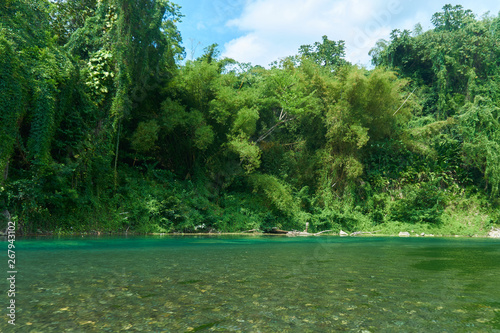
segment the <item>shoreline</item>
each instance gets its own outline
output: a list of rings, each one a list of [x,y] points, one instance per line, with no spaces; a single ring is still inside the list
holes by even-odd
[[[46,233],[36,233],[20,235],[16,235],[17,239],[41,237],[41,238],[64,237],[94,237],[103,238],[111,236],[165,236],[171,237],[176,236],[186,237],[193,236],[207,236],[211,237],[228,236],[259,236],[282,237],[323,237],[327,236],[331,237],[352,238],[368,238],[383,237],[406,238],[476,238],[499,239],[500,237],[490,236],[487,232],[483,234],[462,235],[456,234],[423,234],[414,233],[409,235],[389,234],[367,234],[354,234],[340,235],[340,232],[324,233],[319,235],[311,234],[306,235],[284,234],[279,234],[259,232],[228,232],[184,233],[177,232],[169,233],[146,233],[124,232],[97,232],[65,233],[57,233],[50,232]],[[7,238],[7,235],[0,235],[0,239]]]

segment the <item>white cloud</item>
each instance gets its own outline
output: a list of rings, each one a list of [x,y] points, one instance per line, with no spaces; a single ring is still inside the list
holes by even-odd
[[[300,45],[313,43],[321,40],[322,35],[327,35],[331,40],[346,40],[348,60],[355,63],[369,64],[368,52],[378,39],[386,36],[391,30],[390,25],[393,15],[398,15],[399,0],[386,1],[356,0],[259,0],[247,3],[240,17],[227,22],[228,28],[236,28],[242,32],[243,36],[224,44],[225,49],[222,55],[234,58],[240,61],[266,66],[273,61],[286,56],[296,54]]]
[[[261,65],[266,66],[273,61],[283,57],[296,54],[300,45],[313,43],[321,40],[322,35],[327,35],[330,40],[346,40],[346,59],[355,64],[369,65],[370,59],[368,52],[380,38],[388,39],[391,31],[395,29],[412,29],[418,22],[422,23],[424,29],[430,27],[429,20],[434,12],[439,11],[441,7],[450,1],[423,0],[417,1],[391,0],[250,0],[245,3],[241,16],[230,20],[225,24],[228,29],[237,29],[243,35],[224,44],[223,56],[230,57],[242,62],[250,62],[255,65]],[[470,8],[478,14],[483,14],[472,7],[464,5],[465,8]],[[493,6],[498,10],[498,5]]]
[[[266,54],[267,50],[271,49],[269,44],[267,40],[259,38],[259,36],[254,33],[250,33],[241,37],[234,39],[229,42],[225,44],[226,53],[223,55],[228,57],[233,58],[241,62],[250,62],[250,60],[250,59],[255,60],[266,59],[262,55]],[[251,61],[253,64],[260,64],[257,62]]]

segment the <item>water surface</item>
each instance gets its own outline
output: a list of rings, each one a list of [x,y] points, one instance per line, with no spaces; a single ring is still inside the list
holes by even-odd
[[[339,332],[500,332],[500,241],[487,239],[389,238],[348,238],[332,237],[298,238],[257,236],[209,237],[166,237],[30,239],[16,241],[17,258],[16,331],[23,332]],[[0,332],[9,332],[6,314],[0,324]],[[6,250],[2,250],[2,260],[7,263]],[[5,280],[3,290],[8,289]]]

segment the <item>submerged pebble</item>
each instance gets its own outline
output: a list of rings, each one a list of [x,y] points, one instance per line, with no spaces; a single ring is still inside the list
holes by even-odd
[[[47,332],[84,331],[88,332],[141,331],[257,331],[268,332],[286,330],[292,332],[342,330],[361,332],[392,331],[403,328],[409,331],[466,331],[467,327],[487,331],[493,327],[500,311],[498,305],[486,303],[491,299],[500,299],[500,290],[496,278],[500,272],[497,262],[500,258],[500,250],[496,247],[459,241],[419,238],[411,242],[407,240],[361,239],[343,238],[341,243],[321,243],[309,240],[253,241],[238,245],[238,239],[222,246],[216,242],[201,244],[192,239],[189,245],[182,239],[152,248],[133,247],[114,249],[112,240],[106,249],[77,253],[51,249],[28,252],[19,268],[23,273],[16,301],[20,304],[19,318],[30,318],[18,321],[20,331]],[[313,257],[326,246],[329,261],[315,265],[307,265],[307,269],[295,270],[297,264]],[[446,269],[430,270],[430,266],[417,263],[441,259],[440,264],[452,265]],[[474,293],[465,294],[468,285],[475,285]],[[54,259],[42,265],[37,264],[47,256]],[[0,323],[0,331],[6,331],[5,323]],[[469,306],[473,299],[476,306]],[[238,260],[243,255],[246,261]],[[89,269],[88,262],[94,263]]]

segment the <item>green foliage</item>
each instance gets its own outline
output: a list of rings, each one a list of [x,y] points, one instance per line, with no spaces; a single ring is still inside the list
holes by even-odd
[[[316,100],[314,95],[315,91],[309,91],[305,85],[304,78],[294,68],[288,69],[286,67],[283,69],[273,69],[266,78],[266,90],[274,102],[277,102],[280,112],[279,121],[285,123],[299,117],[313,113],[316,111]],[[287,66],[286,62],[283,66]]]
[[[43,1],[36,1],[31,4],[24,1],[19,1],[8,5],[2,13],[0,29],[0,50],[3,61],[0,78],[1,92],[0,114],[2,118],[3,134],[6,145],[1,149],[5,151],[1,158],[0,167],[4,170],[16,148],[26,155],[28,164],[32,163],[38,167],[47,167],[51,160],[50,152],[55,131],[65,112],[57,107],[60,100],[65,98],[61,96],[62,88],[75,73],[75,69],[64,51],[57,49],[46,30],[48,29],[48,12],[47,3]],[[27,17],[31,17],[31,21],[26,21]],[[15,31],[24,31],[16,35]],[[39,26],[39,31],[33,28]]]
[[[471,10],[464,10],[462,6],[460,5],[453,6],[448,4],[443,7],[443,12],[436,13],[432,16],[431,21],[435,27],[435,31],[450,31],[457,30],[463,28],[467,24],[474,20],[474,16]]]
[[[396,201],[391,208],[391,218],[397,221],[413,223],[426,223],[439,224],[446,205],[446,197],[442,191],[436,186],[431,183],[423,183],[422,186],[408,186],[404,191],[404,197]]]
[[[331,70],[336,69],[336,68],[347,64],[344,58],[345,56],[345,42],[341,40],[337,42],[331,40],[330,41],[326,35],[322,37],[322,42],[316,42],[312,45],[304,45],[300,46],[299,50],[299,54],[304,57],[310,58],[317,64],[325,67]]]
[[[475,193],[489,194],[490,200],[498,196],[498,125],[498,61],[497,28],[500,18],[487,16],[477,19],[472,12],[459,6],[445,5],[442,12],[434,14],[432,19],[435,29],[425,32],[393,31],[390,42],[380,41],[372,52],[374,64],[394,69],[419,85],[415,95],[421,100],[422,114],[412,119],[403,137],[410,163],[389,178],[379,174],[377,179],[389,193],[404,195],[390,210],[394,211],[393,218],[415,222],[424,221],[435,223],[440,220],[458,233],[474,225],[485,225],[487,218],[482,218],[466,226],[452,220],[451,216],[464,220],[468,208],[454,213],[451,202],[409,189],[418,181],[437,194],[453,194],[455,200],[462,200],[455,197]],[[494,211],[482,204],[479,216],[485,216]],[[432,206],[434,202],[445,202],[448,208],[442,205]]]
[[[102,104],[109,91],[108,89],[112,86],[114,74],[112,55],[111,51],[99,50],[89,59],[86,70],[88,71],[85,84],[89,87],[90,93],[97,104]]]
[[[243,135],[240,135],[233,138],[228,142],[228,146],[230,150],[238,154],[240,158],[240,161],[246,171],[246,172],[250,173],[254,171],[259,168],[260,164],[260,158],[261,152],[258,146],[254,142],[249,142],[247,138]]]
[[[298,212],[299,208],[296,201],[291,192],[291,188],[271,175],[259,174],[256,173],[249,176],[249,182],[252,186],[255,192],[263,194],[265,199],[270,205],[270,206],[286,216],[291,217]]]
[[[424,91],[424,113],[430,113],[437,114],[438,120],[444,120],[449,116],[455,114],[466,101],[473,101],[478,92],[489,93],[479,87],[498,76],[499,50],[496,44],[497,36],[495,28],[498,24],[499,18],[486,17],[481,20],[476,20],[471,12],[459,6],[446,5],[441,13],[436,13],[432,19],[437,28],[421,34],[412,35],[409,31],[393,30],[390,43],[382,41],[372,53],[374,65],[393,68],[420,83],[430,88]]]
[[[50,12],[51,16],[51,25],[55,35],[57,36],[58,44],[61,45],[65,45],[73,33],[78,29],[84,26],[86,18],[93,16],[97,6],[98,0],[60,0],[53,2]]]
[[[492,102],[476,96],[475,101],[464,106],[462,114],[458,117],[460,124],[461,133],[464,139],[463,145],[464,157],[465,163],[478,169],[484,174],[485,186],[490,188],[492,197],[499,195],[500,175],[500,108],[492,104]]]
[[[158,134],[160,127],[155,120],[151,120],[151,121],[139,123],[137,128],[133,135],[131,145],[134,150],[140,153],[145,153],[154,149],[155,148],[155,144],[158,139]]]
[[[388,231],[409,227],[426,232],[433,230],[462,233],[484,231],[498,220],[500,173],[500,138],[499,134],[500,78],[499,17],[476,18],[461,7],[447,5],[431,19],[436,28],[425,33],[417,26],[414,32],[394,30],[389,41],[380,41],[371,53],[378,68],[368,71],[345,62],[345,44],[324,38],[319,42],[299,47],[299,55],[279,60],[269,69],[220,58],[216,43],[208,47],[200,58],[180,64],[184,52],[176,25],[182,16],[178,6],[166,0],[77,0],[73,1],[11,0],[0,3],[0,209],[9,208],[22,233],[51,230],[61,233],[105,230],[147,232],[208,232],[279,228],[303,230],[308,222],[310,231],[355,231],[379,228]]]
[[[211,126],[209,125],[201,125],[195,130],[194,135],[194,143],[195,147],[201,150],[205,150],[211,145],[214,140],[214,133]]]
[[[245,135],[249,137],[253,135],[256,131],[256,127],[259,116],[258,110],[254,109],[250,109],[245,107],[238,111],[238,113],[232,127],[232,132],[236,134],[239,133]]]
[[[19,60],[17,58],[13,43],[8,40],[4,30],[0,27],[0,143],[0,171],[6,170],[8,163],[13,152],[18,130],[17,123],[24,113],[23,90],[21,83],[20,76],[22,75]]]
[[[403,101],[400,93],[406,82],[397,80],[394,73],[377,70],[367,75],[361,70],[354,67],[344,74],[344,79],[333,91],[336,102],[328,111],[326,118],[327,131],[326,136],[327,140],[323,163],[331,187],[336,186],[341,190],[361,176],[363,172],[361,157],[366,146],[381,140],[396,136],[400,133],[398,124],[408,118],[410,110]]]

